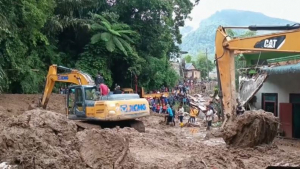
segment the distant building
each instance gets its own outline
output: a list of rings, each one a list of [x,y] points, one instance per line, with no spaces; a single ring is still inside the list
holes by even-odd
[[[199,70],[195,68],[193,64],[191,63],[185,63],[184,72],[184,77],[187,79],[201,79],[201,75]]]
[[[184,60],[181,59],[183,54],[187,54],[189,52],[184,51],[180,51],[180,57],[177,57],[177,55],[174,55],[170,57],[169,61],[172,67],[178,75],[181,78],[178,80],[183,81],[184,77],[184,71],[183,73],[184,67]]]

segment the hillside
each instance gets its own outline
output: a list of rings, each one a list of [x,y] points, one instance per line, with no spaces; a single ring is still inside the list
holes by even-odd
[[[284,25],[294,23],[294,22],[282,19],[275,18],[269,17],[261,13],[247,11],[233,10],[223,10],[218,12],[217,12],[210,17],[206,19],[201,22],[199,28],[194,31],[189,32],[186,30],[191,30],[190,28],[182,29],[185,36],[183,37],[181,46],[181,50],[188,51],[192,55],[197,55],[201,51],[205,51],[205,48],[208,48],[209,58],[213,58],[214,54],[214,49],[215,31],[219,25],[226,26],[239,26],[262,25]]]
[[[180,28],[180,32],[182,35],[184,37],[193,31],[193,27],[189,26],[184,26],[186,27]]]

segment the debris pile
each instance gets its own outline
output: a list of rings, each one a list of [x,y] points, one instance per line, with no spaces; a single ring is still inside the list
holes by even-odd
[[[201,109],[201,110],[205,110],[207,108],[204,106],[209,104],[209,101],[211,101],[211,98],[210,97],[206,97],[202,95],[198,94],[196,94],[192,96],[190,95],[188,95],[189,100],[190,98],[190,103],[193,105],[195,105]]]
[[[5,130],[0,130],[0,159],[3,161],[22,166],[26,168],[88,168],[117,168],[121,166],[124,168],[132,168],[131,157],[128,151],[128,142],[124,138],[109,132],[106,130],[85,130],[77,133],[77,125],[72,121],[68,121],[64,115],[44,110],[34,109],[36,110],[27,111],[20,115],[11,119],[5,127],[4,125]]]
[[[225,142],[229,145],[243,147],[252,147],[263,144],[268,144],[272,142],[276,136],[279,122],[277,117],[274,116],[273,113],[266,112],[262,110],[256,111],[246,111],[243,115],[237,116],[234,120],[229,122],[225,125],[223,134],[223,138]]]

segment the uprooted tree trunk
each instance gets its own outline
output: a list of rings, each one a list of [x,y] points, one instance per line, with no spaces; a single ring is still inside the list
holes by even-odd
[[[226,123],[223,129],[223,138],[225,142],[229,145],[243,147],[253,147],[262,144],[268,144],[273,141],[277,134],[277,130],[279,122],[278,118],[273,115],[273,113],[266,112],[262,110],[256,111],[246,111],[243,115],[230,117],[225,123]]]

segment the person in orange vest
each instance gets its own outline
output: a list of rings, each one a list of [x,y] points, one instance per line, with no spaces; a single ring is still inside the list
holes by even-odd
[[[198,114],[199,110],[198,112],[198,108],[196,108],[196,107],[191,105],[190,108],[190,117],[188,121],[189,124],[190,122],[193,123],[195,122],[195,118]]]

